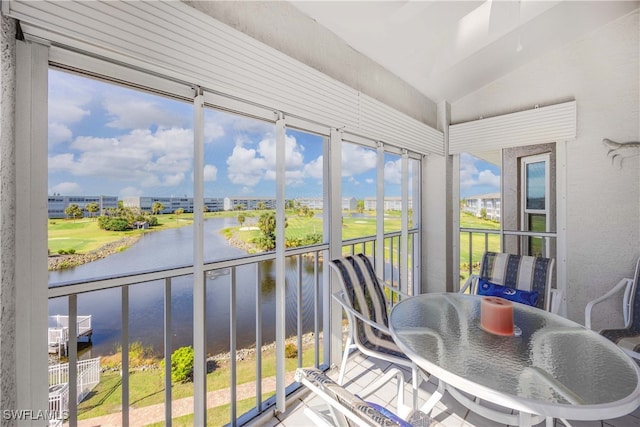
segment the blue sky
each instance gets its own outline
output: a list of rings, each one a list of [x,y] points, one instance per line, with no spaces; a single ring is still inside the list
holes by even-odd
[[[51,69],[49,73],[49,194],[75,195],[158,196],[191,196],[193,191],[193,110],[190,104]],[[207,108],[205,112],[205,197],[247,196],[275,196],[275,144],[273,124]],[[286,136],[286,197],[320,197],[322,193],[322,137],[289,129]],[[343,196],[362,198],[375,196],[375,178],[376,154],[374,150],[352,144],[343,144]],[[469,190],[473,194],[498,191],[499,170],[468,155],[461,158],[461,193]],[[400,196],[400,156],[387,154],[385,158],[385,195]]]

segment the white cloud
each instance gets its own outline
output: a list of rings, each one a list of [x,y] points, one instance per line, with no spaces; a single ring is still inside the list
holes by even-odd
[[[88,107],[94,95],[92,81],[87,79],[80,79],[67,73],[55,71],[50,71],[49,76],[48,119],[48,143],[53,145],[72,140],[72,132],[68,125],[79,122],[84,118],[91,115],[91,111]]]
[[[374,179],[370,178],[366,178],[368,179],[365,179],[365,183],[370,184],[374,184]]]
[[[204,180],[205,182],[216,181],[217,177],[217,171],[218,173],[217,167],[213,165],[208,164],[204,166]]]
[[[465,153],[460,156],[460,186],[463,191],[471,187],[477,183],[476,177],[478,172],[477,167],[476,169],[474,158],[469,155]]]
[[[225,129],[221,124],[211,120],[206,120],[204,124],[204,133],[205,143],[210,143],[217,139],[222,138],[225,134]]]
[[[233,183],[251,186],[255,185],[262,180],[276,180],[276,144],[273,135],[266,135],[257,145],[257,149],[244,147],[249,145],[250,141],[245,137],[238,138],[232,154],[227,160],[229,178]],[[285,177],[288,185],[302,185],[306,176],[306,167],[303,152],[305,147],[298,145],[295,137],[287,135],[285,139]]]
[[[183,183],[185,179],[184,173],[178,173],[174,174],[164,175],[162,178],[162,183],[161,185],[168,187],[172,187],[177,186]]]
[[[286,134],[285,141],[285,170],[290,171],[299,169],[304,166],[304,154],[303,156],[304,147],[298,145],[295,137]],[[258,143],[258,153],[265,159],[267,168],[275,172],[276,164],[276,144],[274,136],[267,136]]]
[[[57,123],[65,125],[77,122],[92,113],[87,107],[94,97],[95,91],[94,86],[95,82],[89,79],[79,79],[75,76],[64,72],[54,71],[50,71],[49,76],[48,117],[49,123]]]
[[[224,129],[236,131],[232,133],[245,133],[265,135],[274,133],[274,125],[271,123],[230,113],[228,113],[211,109],[205,109],[205,123],[215,123]]]
[[[165,128],[182,126],[186,118],[174,112],[162,108],[161,105],[148,97],[136,92],[129,94],[117,93],[112,95],[108,95],[102,104],[110,117],[110,121],[106,123],[106,126],[120,129],[146,129],[154,125]]]
[[[193,143],[193,132],[189,129],[171,128],[173,129],[159,129],[154,133],[149,130],[134,130],[127,134],[112,138],[78,137],[71,144],[71,148],[80,152],[78,154],[66,153],[49,157],[49,172],[66,172],[76,176],[92,176],[106,178],[110,180],[135,181],[145,187],[158,186],[176,186],[184,181],[185,174],[192,169]]]
[[[120,190],[119,196],[121,197],[136,196],[142,196],[143,192],[139,189],[135,187],[129,186]]]
[[[478,175],[478,184],[482,184],[491,186],[499,189],[500,185],[500,176],[496,175],[490,170],[482,170]]]
[[[48,123],[48,142],[52,145],[71,140],[72,136],[72,132],[66,125],[59,123],[53,122]]]
[[[462,191],[467,191],[476,186],[483,186],[486,188],[481,192],[498,192],[500,189],[500,176],[495,174],[489,169],[478,170],[477,163],[483,164],[479,160],[468,154],[465,153],[460,156],[460,186]],[[493,187],[488,190],[487,191],[486,187]]]
[[[227,171],[229,180],[235,184],[241,184],[247,186],[255,186],[264,176],[264,172],[266,168],[266,163],[264,159],[256,157],[256,149],[248,149],[236,144],[231,155],[226,162],[228,167]]]
[[[80,185],[74,182],[63,182],[54,186],[49,190],[49,194],[53,194],[55,193],[65,195],[79,195],[81,191]]]
[[[402,176],[402,159],[399,159],[395,161],[389,161],[385,163],[384,170],[384,179],[388,182],[394,184],[401,184]]]
[[[377,153],[373,150],[349,143],[344,143],[342,150],[342,177],[357,175],[368,171],[376,167],[377,157]]]
[[[320,156],[305,165],[303,171],[303,175],[306,177],[318,179],[322,179],[323,175],[323,156]]]

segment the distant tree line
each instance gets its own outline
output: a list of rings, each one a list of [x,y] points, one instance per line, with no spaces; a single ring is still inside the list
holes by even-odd
[[[112,231],[125,231],[134,228],[136,222],[147,222],[151,228],[158,225],[158,218],[152,213],[146,212],[136,207],[125,207],[120,201],[118,207],[105,209],[103,214],[98,219],[98,226],[102,229]]]

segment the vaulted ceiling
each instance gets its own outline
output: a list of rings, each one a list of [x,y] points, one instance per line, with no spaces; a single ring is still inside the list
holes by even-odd
[[[639,1],[549,1],[531,0],[509,1],[295,1],[291,3],[302,12],[337,35],[352,47],[381,65],[407,82],[435,102],[445,100],[452,102],[476,90],[540,56],[588,33],[640,7]]]

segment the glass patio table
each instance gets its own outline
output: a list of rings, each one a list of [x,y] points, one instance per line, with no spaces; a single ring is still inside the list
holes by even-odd
[[[546,419],[549,426],[555,418],[579,420],[596,420],[614,418],[628,414],[640,405],[640,369],[634,361],[610,341],[576,323],[554,314],[518,303],[513,304],[514,323],[521,331],[520,336],[501,336],[487,332],[480,327],[480,296],[451,293],[424,294],[403,300],[394,307],[390,316],[390,330],[397,344],[414,363],[439,379],[438,389],[425,406],[433,407],[446,390],[457,400],[478,414],[502,423],[513,425],[532,425]],[[483,400],[517,411],[513,414],[480,405]]]

